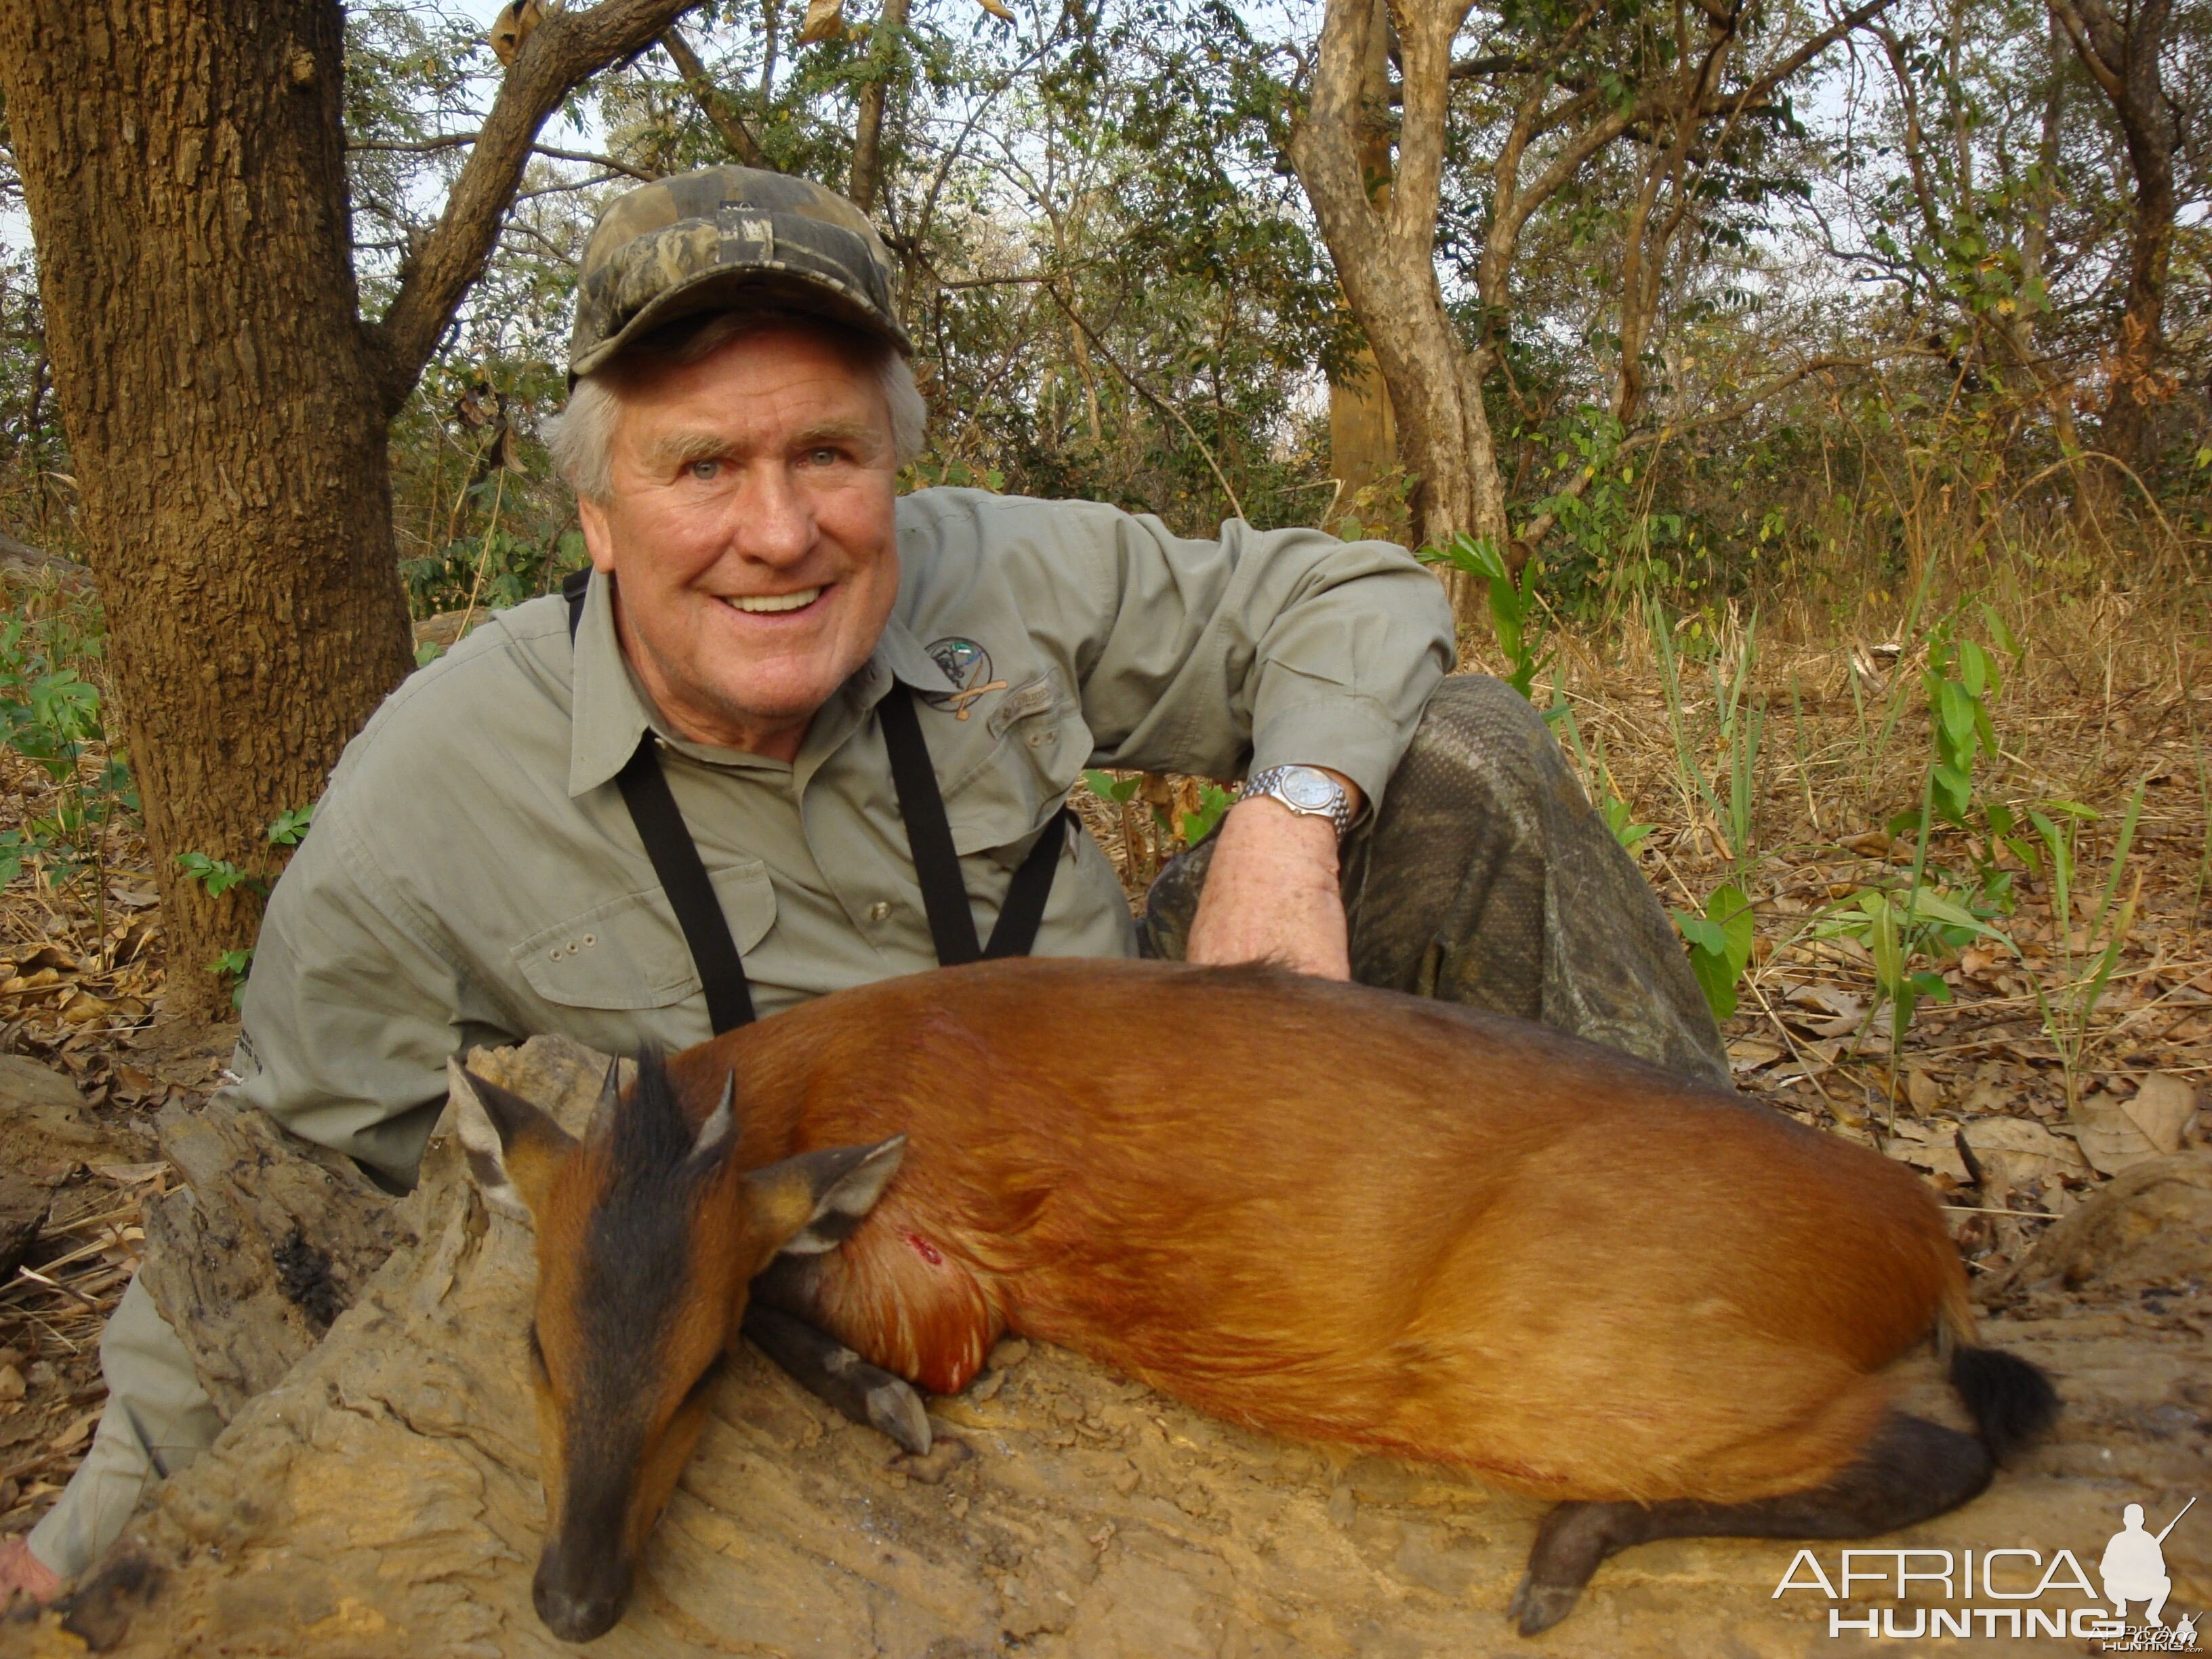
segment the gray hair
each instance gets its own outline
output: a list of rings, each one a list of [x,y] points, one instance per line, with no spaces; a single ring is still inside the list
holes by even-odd
[[[611,495],[613,441],[623,384],[649,365],[679,366],[698,362],[735,339],[773,328],[797,324],[831,330],[877,377],[889,410],[896,465],[903,465],[923,452],[928,412],[908,358],[891,343],[823,323],[823,319],[804,313],[769,310],[720,313],[680,322],[641,342],[614,362],[578,379],[562,410],[547,420],[541,428],[556,471],[581,497],[603,501]]]

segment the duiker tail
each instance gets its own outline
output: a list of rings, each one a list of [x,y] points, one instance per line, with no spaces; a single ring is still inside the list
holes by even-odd
[[[1977,1346],[1975,1320],[1961,1279],[1946,1293],[1938,1313],[1938,1347],[1948,1354],[1948,1377],[1973,1418],[1981,1440],[1993,1461],[2001,1462],[2048,1429],[2059,1411],[2061,1401],[2047,1373],[2035,1364],[2004,1352]]]

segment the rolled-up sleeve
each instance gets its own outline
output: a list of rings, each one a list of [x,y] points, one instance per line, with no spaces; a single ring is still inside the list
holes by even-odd
[[[1454,660],[1453,619],[1440,584],[1403,549],[1381,542],[1343,542],[1309,528],[1261,532],[1232,520],[1214,540],[1176,538],[1156,518],[1095,504],[1003,500],[978,514],[994,523],[1008,579],[1023,587],[1022,606],[1039,635],[1050,635],[1072,665],[1098,764],[1223,777],[1291,762],[1328,767],[1353,780],[1371,801],[1379,801],[1431,695]]]

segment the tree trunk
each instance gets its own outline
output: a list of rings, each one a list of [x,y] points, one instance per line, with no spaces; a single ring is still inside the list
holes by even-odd
[[[1413,534],[1419,544],[1443,543],[1462,531],[1508,545],[1503,488],[1480,393],[1487,358],[1466,355],[1443,301],[1433,260],[1452,40],[1468,9],[1456,0],[1399,10],[1405,116],[1398,143],[1399,163],[1388,199],[1379,206],[1370,193],[1365,154],[1376,115],[1368,99],[1375,30],[1382,25],[1373,0],[1330,0],[1324,19],[1310,109],[1291,135],[1291,160],[1315,212],[1348,303],[1373,349],[1396,425],[1398,455],[1413,477]],[[1478,597],[1471,584],[1455,584],[1454,603],[1464,623],[1474,619]]]
[[[2139,473],[2153,461],[2147,410],[2162,397],[2164,298],[2172,246],[2176,204],[2173,158],[2177,133],[2161,83],[2160,62],[2171,16],[2171,0],[2145,0],[2116,18],[2102,0],[2053,0],[2054,9],[2088,73],[2105,94],[2119,123],[2134,182],[2127,296],[2110,369],[2111,382],[2102,420],[2101,441],[2106,451]]]
[[[343,17],[336,0],[0,0],[0,84],[38,249],[48,351],[82,495],[84,542],[108,622],[121,729],[138,779],[168,933],[169,1014],[187,1017],[228,1012],[212,959],[251,941],[258,918],[239,896],[212,900],[176,872],[176,855],[195,850],[265,873],[274,862],[265,829],[279,812],[314,800],[342,747],[412,662],[390,524],[387,427],[487,259],[542,121],[580,80],[644,47],[695,0],[613,0],[551,11],[519,49],[438,222],[404,266],[392,305],[373,325],[360,319],[353,273],[342,115]]]
[[[860,91],[853,157],[848,194],[864,214],[873,214],[882,180],[882,131],[888,88],[897,54],[899,33],[904,28],[908,13],[908,0],[884,0],[881,14],[872,33],[868,59],[868,78]]]
[[[383,404],[365,351],[352,275],[341,117],[342,15],[335,0],[274,0],[210,7],[192,0],[9,0],[0,10],[0,67],[17,161],[40,247],[40,276],[60,404],[83,496],[86,550],[109,621],[121,729],[139,781],[167,929],[172,1012],[213,1014],[226,1000],[206,963],[251,939],[257,918],[238,896],[212,900],[176,872],[175,854],[196,849],[263,872],[272,866],[265,828],[280,811],[313,801],[343,744],[409,667],[405,607],[392,554]]]
[[[1387,387],[1371,347],[1364,345],[1329,384],[1330,464],[1337,486],[1332,520],[1391,471],[1397,461],[1397,436]],[[1358,157],[1370,201],[1378,210],[1388,207],[1392,169],[1392,136],[1389,116],[1389,100],[1387,0],[1375,0],[1363,62]]]

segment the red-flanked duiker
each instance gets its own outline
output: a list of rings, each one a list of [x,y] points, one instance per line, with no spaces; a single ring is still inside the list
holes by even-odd
[[[638,1555],[696,1438],[707,1388],[746,1316],[750,1293],[933,1392],[961,1390],[1007,1330],[1068,1346],[1210,1413],[1283,1434],[1448,1464],[1552,1500],[1510,1612],[1530,1634],[1564,1617],[1604,1558],[1638,1541],[1686,1534],[1863,1537],[1926,1519],[1978,1493],[1999,1457],[2047,1424],[2057,1400],[2036,1366],[1977,1345],[1963,1268],[1932,1195],[1901,1165],[1729,1094],[1540,1026],[1425,1000],[1274,971],[1097,960],[994,961],[837,993],[662,1060],[647,1054],[627,1095],[609,1094],[579,1140],[530,1103],[454,1067],[460,1133],[489,1200],[534,1220],[539,1273],[532,1345],[550,1534],[536,1579],[537,1607],[557,1634],[587,1640],[618,1618]],[[1966,1433],[1896,1410],[1884,1367],[1932,1335],[1978,1430]]]

